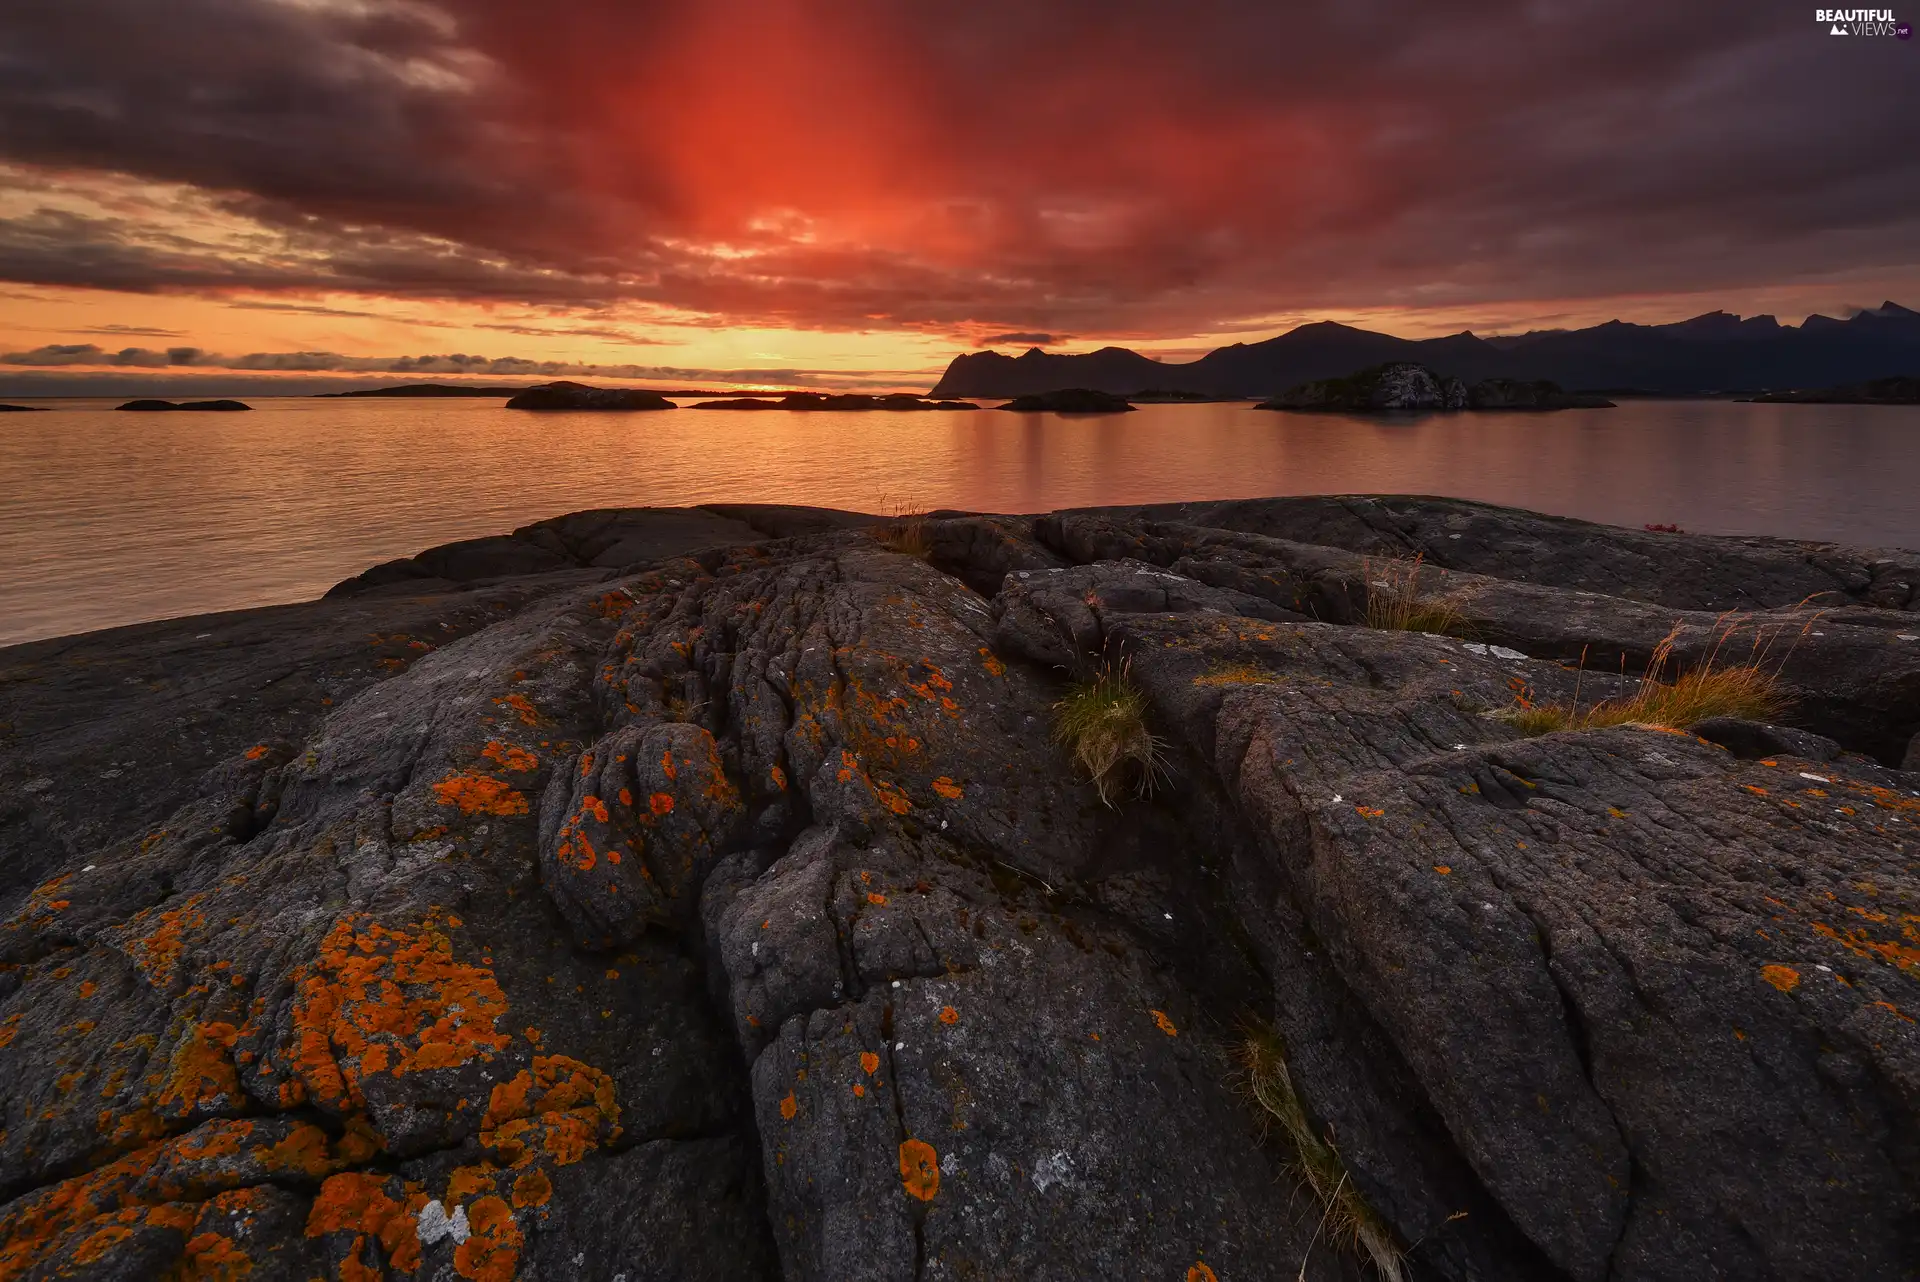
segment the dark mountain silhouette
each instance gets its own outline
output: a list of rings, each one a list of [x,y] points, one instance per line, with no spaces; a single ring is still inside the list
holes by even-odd
[[[936,397],[1007,398],[1075,386],[1123,394],[1147,388],[1262,399],[1307,381],[1340,377],[1387,362],[1411,361],[1470,383],[1491,378],[1552,381],[1569,390],[1701,394],[1828,386],[1920,372],[1920,313],[1888,302],[1843,321],[1814,314],[1799,326],[1781,326],[1773,316],[1740,317],[1717,311],[1672,324],[1650,326],[1613,321],[1582,330],[1546,331],[1484,339],[1469,332],[1428,340],[1409,340],[1329,322],[1304,325],[1259,343],[1224,346],[1191,363],[1162,363],[1118,346],[1080,355],[1057,355],[1033,349],[1016,358],[989,351],[957,356],[929,394]]]

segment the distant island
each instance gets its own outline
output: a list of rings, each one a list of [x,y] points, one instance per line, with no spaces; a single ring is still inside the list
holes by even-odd
[[[186,411],[232,412],[249,411],[252,407],[238,400],[224,399],[187,402],[176,402],[160,399],[135,399],[119,405],[117,410],[143,412]]]
[[[0,404],[0,412],[27,412],[44,411],[49,407],[37,406],[27,406],[8,404]]]
[[[527,389],[523,387],[496,387],[438,384],[412,384],[320,394],[321,398],[503,398],[513,396]]]
[[[321,398],[438,398],[443,397],[510,398],[528,390],[525,386],[506,387],[425,383],[401,385],[317,394]],[[765,394],[741,391],[694,389],[674,389],[653,393],[664,397],[681,398],[708,398],[747,397]]]
[[[1900,376],[1872,380],[1863,383],[1814,389],[1790,390],[1765,393],[1749,398],[1755,403],[1820,403],[1843,404],[1920,405],[1920,377]]]
[[[1102,414],[1134,411],[1135,407],[1123,397],[1088,388],[1069,388],[1019,396],[1002,405],[998,409],[1019,412],[1049,412],[1065,414]]]
[[[857,394],[790,393],[777,401],[763,398],[716,399],[695,404],[690,408],[704,410],[715,409],[813,411],[877,411],[977,410],[979,406],[971,402],[956,400],[932,400],[909,393],[879,395]]]
[[[1344,377],[1303,383],[1255,407],[1260,409],[1314,412],[1371,413],[1401,411],[1455,411],[1466,410],[1545,411],[1575,408],[1613,408],[1615,403],[1599,396],[1567,393],[1550,380],[1523,382],[1507,379],[1487,379],[1469,386],[1458,378],[1444,377],[1417,363],[1399,362],[1372,367]]]
[[[1352,371],[1401,361],[1446,371],[1469,385],[1496,378],[1525,383],[1547,380],[1572,391],[1623,389],[1659,396],[1752,394],[1782,387],[1824,388],[1886,378],[1892,372],[1920,369],[1920,314],[1888,301],[1844,320],[1812,315],[1798,326],[1781,325],[1772,315],[1744,318],[1716,311],[1673,324],[1643,325],[1612,321],[1594,327],[1482,338],[1470,332],[1417,341],[1326,322],[1304,325],[1259,343],[1224,346],[1190,363],[1162,362],[1120,346],[1072,356],[1031,349],[1016,358],[991,350],[957,356],[928,394],[935,397],[1004,398],[1078,387],[1122,395],[1144,388],[1224,399],[1265,399],[1305,383],[1342,377]]]
[[[575,410],[598,411],[632,411],[674,409],[674,404],[655,392],[626,388],[598,388],[567,381],[558,381],[522,390],[507,401],[504,408],[537,411]]]

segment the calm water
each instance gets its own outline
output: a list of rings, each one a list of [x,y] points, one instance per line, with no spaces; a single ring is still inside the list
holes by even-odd
[[[1077,505],[1336,492],[1418,492],[1468,497],[1627,525],[1673,521],[1692,531],[1771,534],[1920,548],[1920,409],[1647,401],[1539,417],[1464,414],[1403,424],[1257,411],[1243,405],[1150,406],[1128,415],[1071,419],[981,411],[888,415],[725,411],[530,415],[487,401],[330,400],[260,399],[251,414],[114,413],[111,401],[48,401],[55,413],[0,416],[0,644],[185,614],[307,599],[369,565],[449,540],[488,534],[568,511],[601,506],[773,501],[887,511],[906,503],[1020,513]]]

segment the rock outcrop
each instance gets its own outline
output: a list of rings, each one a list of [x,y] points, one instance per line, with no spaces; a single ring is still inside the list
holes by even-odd
[[[625,388],[599,388],[566,381],[558,381],[528,388],[511,396],[504,407],[511,409],[542,411],[573,410],[618,411],[662,410],[675,408],[672,402],[654,392]]]
[[[9,404],[0,404],[0,412],[30,412],[46,410],[50,407],[38,406],[25,406]]]
[[[1048,412],[1066,414],[1096,414],[1126,412],[1136,408],[1123,397],[1104,392],[1083,388],[1071,388],[1018,396],[997,408],[1017,412]]]
[[[156,624],[0,650],[0,1277],[989,1278],[1355,1279],[1377,1273],[1307,1185],[1286,1125],[1267,1128],[1236,1050],[1252,1028],[1285,1054],[1286,1090],[1406,1279],[1911,1278],[1920,1248],[1920,775],[1899,769],[1920,726],[1920,644],[1905,554],[1625,531],[1446,500],[1379,497],[1177,505],[1018,517],[930,514],[910,544],[860,514],[740,507],[579,514],[410,559],[314,603]],[[1627,692],[1666,635],[1684,664],[1772,635],[1787,716],[1524,734],[1516,711]],[[1068,683],[1106,665],[1144,695],[1161,786],[1106,806],[1050,733]],[[1369,599],[1398,580],[1453,606],[1458,636],[1369,628]]]
[[[1405,361],[1372,367],[1346,377],[1303,383],[1261,404],[1256,408],[1318,412],[1368,413],[1414,411],[1497,410],[1541,410],[1612,407],[1614,403],[1598,396],[1568,393],[1550,381],[1523,381],[1501,378],[1489,379],[1469,386],[1459,379],[1439,376],[1427,367]]]
[[[135,399],[115,407],[120,410],[146,412],[183,411],[233,412],[251,410],[250,406],[238,400],[225,399],[185,402],[175,402],[162,399]]]

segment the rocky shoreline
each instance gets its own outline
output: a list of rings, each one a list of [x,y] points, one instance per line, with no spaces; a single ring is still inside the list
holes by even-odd
[[[1031,517],[938,512],[906,517],[748,505],[582,512],[374,567],[315,602],[124,628],[0,649],[0,1278],[155,1276],[774,1279],[1016,1278],[1355,1279],[1912,1278],[1920,1244],[1920,552],[1626,530],[1441,498],[1344,496],[1081,510]],[[1663,654],[1668,675],[1760,658],[1785,706],[1779,717],[1598,725],[1578,709],[1633,697]],[[1151,739],[1131,788],[1098,788],[1055,737],[1056,708],[1097,673],[1134,691]]]

